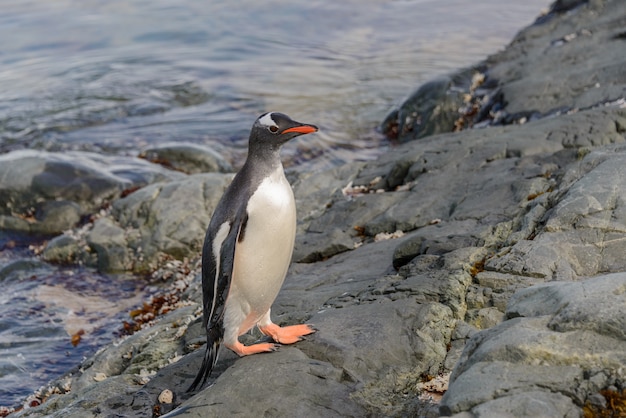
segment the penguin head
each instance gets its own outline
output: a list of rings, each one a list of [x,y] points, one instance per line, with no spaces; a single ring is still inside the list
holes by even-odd
[[[262,147],[268,149],[279,149],[281,145],[294,138],[300,135],[317,132],[318,128],[314,125],[301,123],[293,120],[288,116],[284,114],[276,112],[269,112],[260,116],[253,125],[250,137],[250,147]]]

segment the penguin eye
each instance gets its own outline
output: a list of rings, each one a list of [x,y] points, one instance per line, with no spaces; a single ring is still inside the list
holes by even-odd
[[[278,132],[279,128],[277,126],[273,125],[272,125],[267,128],[271,131],[270,132],[274,133]]]

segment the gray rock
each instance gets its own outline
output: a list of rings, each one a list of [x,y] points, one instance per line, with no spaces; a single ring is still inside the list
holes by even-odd
[[[312,317],[311,321],[319,328],[318,335],[301,345],[310,357],[323,360],[342,368],[354,380],[364,382],[382,378],[389,373],[407,372],[418,370],[422,373],[437,374],[446,353],[445,347],[450,338],[455,323],[451,310],[443,305],[435,303],[416,303],[411,299],[384,302],[380,304],[372,303],[349,306],[337,311],[333,310],[320,312]],[[372,352],[385,352],[385,355],[371,356]]]
[[[239,415],[244,417],[265,416],[349,417],[359,417],[365,415],[365,409],[351,398],[351,384],[346,385],[344,373],[326,362],[310,359],[297,348],[285,348],[274,355],[260,356],[251,364],[252,358],[244,358],[235,363],[218,378],[215,385],[204,390],[190,400],[184,403],[174,412],[165,416],[174,417],[200,417],[208,415],[221,416]],[[231,401],[231,393],[246,393],[250,395],[246,400],[233,405]],[[229,388],[227,392],[219,388]]]
[[[125,230],[106,218],[101,218],[94,223],[93,228],[86,236],[86,242],[89,247],[96,252],[98,261],[98,270],[102,272],[110,272],[132,270],[133,256],[128,248]]]
[[[33,271],[41,269],[46,270],[47,268],[46,264],[36,259],[20,259],[9,263],[0,268],[0,282],[21,280],[33,274]]]
[[[370,185],[373,173],[393,173],[393,185],[400,179],[394,160],[413,161],[400,185],[409,184],[409,189],[353,196],[350,201],[338,191],[348,183],[335,180],[325,189],[319,185],[336,174],[321,173],[296,178],[296,194],[301,193],[306,226],[301,234],[300,252],[314,255],[320,242],[329,247],[344,239],[346,251],[310,264],[295,264],[273,309],[275,320],[284,324],[310,320],[320,328],[320,332],[297,345],[306,358],[294,363],[302,368],[302,362],[321,361],[342,372],[340,393],[351,392],[357,406],[375,414],[398,414],[413,410],[414,402],[398,392],[417,396],[413,384],[423,374],[435,373],[453,365],[467,336],[452,339],[452,331],[461,320],[468,320],[479,326],[491,326],[499,320],[508,296],[518,288],[537,283],[526,274],[511,275],[507,269],[492,267],[511,252],[493,255],[485,264],[490,270],[475,275],[483,299],[465,299],[473,279],[470,267],[509,241],[516,228],[525,228],[528,234],[537,234],[548,211],[528,216],[537,205],[547,208],[571,187],[571,181],[564,182],[564,190],[554,181],[550,199],[529,198],[530,194],[543,192],[544,183],[529,181],[544,176],[547,171],[569,173],[566,166],[579,164],[576,152],[563,151],[562,144],[553,143],[539,132],[545,129],[559,129],[563,122],[554,119],[521,126],[481,132],[467,132],[462,142],[455,136],[421,140],[419,146],[410,143],[375,162],[353,166],[360,171],[353,178]],[[151,185],[115,202],[112,213],[101,225],[117,225],[126,231],[128,246],[134,251],[140,247],[145,254],[187,255],[200,244],[211,209],[230,180],[229,176],[214,174],[188,176],[179,181]],[[372,242],[369,237],[361,238],[351,228],[362,223],[372,225],[394,206],[410,216],[418,216],[421,209],[442,220],[438,223],[418,227],[419,221],[406,222],[415,232],[395,240]],[[131,350],[138,362],[136,367],[105,367],[109,374],[138,373],[148,365],[163,366],[159,361],[185,351],[175,339],[156,350],[158,339],[145,346],[118,345],[118,354],[110,353],[110,361]],[[395,249],[422,236],[419,253],[396,271],[393,267]],[[480,199],[480,190],[486,185],[497,201],[487,208]],[[566,117],[569,123],[577,123],[583,130],[591,122],[577,114]],[[79,390],[86,390],[94,379],[77,377]],[[243,359],[250,367],[272,354]],[[225,392],[218,373],[212,391]],[[377,325],[372,330],[363,324],[363,318],[374,320]],[[417,204],[428,192],[432,192],[432,201]],[[387,349],[389,341],[405,341],[391,350]],[[394,231],[397,224],[370,230]],[[354,249],[347,248],[360,239],[364,240],[362,246]],[[317,245],[306,242],[312,236],[321,237]],[[317,198],[326,203],[320,208],[314,205]],[[514,246],[535,241],[520,239]],[[188,373],[183,380],[191,381],[194,373]],[[467,161],[468,149],[472,150],[472,161]],[[129,401],[113,397],[111,403]],[[565,348],[572,342],[566,340],[559,343]],[[95,364],[84,371],[100,370]],[[447,193],[435,195],[437,188]],[[333,238],[332,230],[341,231]],[[604,115],[620,114],[602,111]],[[528,358],[539,354],[531,351]]]
[[[487,60],[488,74],[501,84],[507,112],[513,114],[526,111],[536,111],[544,114],[562,109],[582,109],[623,98],[626,81],[623,70],[626,58],[626,43],[613,37],[623,29],[623,4],[619,1],[588,1],[567,13],[563,13],[520,31],[508,48]],[[560,69],[567,67],[569,71],[554,71],[555,62]],[[584,65],[593,61],[593,66]]]
[[[454,78],[443,76],[428,82],[421,86],[414,92],[395,110],[390,113],[382,124],[382,130],[387,136],[392,137],[400,142],[405,142],[431,135],[452,131],[455,126],[455,122],[459,117],[459,109],[463,104],[463,96],[459,91],[459,84],[469,84],[468,76],[469,72],[461,72]]]
[[[286,172],[287,177],[292,185],[294,192],[298,214],[299,232],[305,230],[312,220],[320,216],[333,202],[338,196],[342,195],[342,189],[346,187],[354,179],[365,164],[362,162],[353,162],[332,169],[314,172],[290,170]]]
[[[559,194],[552,197],[558,202],[551,202],[554,206],[543,218],[544,226],[536,230],[532,240],[519,240],[503,257],[495,257],[487,262],[486,268],[518,275],[565,280],[589,276],[602,272],[623,271],[625,267],[622,255],[626,249],[620,238],[626,229],[623,213],[623,203],[626,198],[626,190],[621,186],[625,180],[626,146],[615,145],[592,152],[581,161],[572,165],[566,173]]]
[[[166,255],[179,259],[196,256],[200,252],[205,232],[213,210],[227,186],[233,178],[231,174],[206,173],[189,176],[169,183],[157,183],[146,187],[114,203],[111,216],[112,220],[126,230],[131,230],[126,245],[141,256],[133,263],[133,271],[153,270],[158,264],[160,256]]]
[[[309,264],[295,263],[273,308],[275,320],[284,325],[309,320],[321,330],[288,351],[298,354],[282,364],[282,353],[238,359],[223,357],[210,388],[190,400],[195,410],[203,411],[201,399],[220,399],[226,409],[234,406],[225,399],[233,383],[229,364],[262,374],[268,362],[281,362],[273,381],[277,388],[292,387],[297,399],[305,393],[317,394],[308,406],[338,408],[324,396],[351,397],[338,413],[355,414],[365,411],[375,415],[419,414],[415,384],[423,374],[434,374],[452,367],[471,331],[452,337],[464,319],[481,326],[490,326],[499,320],[507,299],[516,290],[547,279],[543,276],[498,266],[517,246],[534,245],[545,231],[544,217],[549,218],[576,182],[575,170],[581,175],[621,157],[611,148],[598,162],[581,171],[575,150],[571,153],[539,132],[548,129],[558,129],[565,122],[554,119],[521,126],[465,133],[463,142],[456,136],[426,138],[393,151],[376,162],[354,166],[353,179],[369,185],[374,174],[394,173],[393,185],[399,182],[394,159],[414,160],[401,183],[408,189],[353,196],[351,201],[338,191],[348,183],[335,180],[325,189],[318,185],[335,174],[321,173],[297,178],[296,194],[302,193],[306,228],[302,228],[300,252],[312,254],[320,248],[306,242],[310,235],[326,239],[325,245],[362,240],[361,246]],[[480,376],[491,381],[491,393],[498,392],[497,374],[509,370],[487,366],[501,363],[507,366],[513,355],[526,361],[514,370],[529,384],[510,383],[528,402],[527,392],[549,387],[580,404],[588,395],[617,380],[609,374],[623,358],[600,356],[605,368],[597,368],[595,363],[572,366],[567,363],[612,341],[607,335],[581,347],[567,333],[554,333],[547,317],[510,319],[486,332],[501,331],[518,349],[512,352],[510,344],[488,339],[478,362],[486,368],[462,367],[469,355],[462,354],[447,403],[450,413],[462,412],[494,399],[489,396],[473,398],[459,389],[465,369],[477,373],[466,380],[473,383]],[[177,256],[188,254],[200,243],[213,206],[231,177],[219,174],[205,174],[148,186],[115,202],[111,214],[97,222],[98,227],[111,227],[113,243],[124,229],[128,248]],[[185,352],[197,336],[186,339],[175,314],[163,318],[158,328],[147,329],[104,351],[83,366],[83,372],[73,377],[75,398],[50,404],[45,411],[78,411],[85,396],[118,413],[134,405],[153,406],[161,387],[153,386],[149,395],[127,381],[138,381],[141,370],[155,371],[165,383],[178,379],[177,399],[185,403],[182,388],[194,378],[193,366],[167,367],[167,360]],[[373,242],[371,237],[359,237],[350,227],[361,224],[374,225],[392,207],[416,218],[421,210],[442,221],[438,223],[405,221],[414,231],[398,239]],[[330,388],[308,387],[320,377],[292,379],[290,371],[309,370],[312,362],[319,362]],[[104,397],[93,389],[95,373],[124,377]],[[421,242],[419,252],[411,251],[398,271],[393,267],[395,251],[414,239]],[[535,361],[548,361],[558,348],[560,362],[548,373],[560,373],[557,379],[546,381]],[[545,176],[549,169],[552,190],[537,197],[528,195],[543,191],[543,185],[529,180]],[[258,392],[247,389],[237,394],[239,404],[253,405]],[[546,270],[546,250],[524,259]],[[563,117],[585,130],[589,119],[578,114]],[[486,184],[488,195],[498,199],[492,206],[481,203],[480,191]],[[519,230],[529,234],[507,249],[511,234]],[[579,378],[587,369],[594,379],[578,390]],[[486,271],[472,272],[472,266],[484,259]],[[558,400],[557,407],[567,411],[569,403]],[[591,110],[606,117],[621,113]],[[87,417],[96,414],[91,406],[83,409]],[[396,224],[378,230],[394,232]],[[594,181],[602,183],[608,176],[596,176]],[[194,300],[196,304],[201,294],[196,289]],[[525,325],[522,330],[512,328],[518,323]],[[469,341],[484,341],[475,335]],[[332,230],[342,232],[333,239]],[[315,207],[316,198],[325,204]],[[186,407],[178,411],[192,414]],[[431,199],[424,205],[419,198]]]
[[[426,251],[442,253],[459,247],[496,244],[487,241],[493,238],[488,229],[517,218],[527,203],[554,187],[554,181],[543,177],[576,159],[577,153],[545,154],[563,149],[563,145],[544,136],[545,130],[558,130],[565,123],[557,118],[518,128],[509,126],[498,131],[468,131],[462,146],[456,136],[421,139],[419,146],[407,144],[403,149],[391,152],[374,162],[353,164],[331,171],[304,175],[300,174],[293,180],[300,218],[294,260],[304,262],[314,262],[354,248],[355,244],[380,233],[407,232],[441,220],[451,222],[482,219],[472,230],[465,229],[461,233],[451,224],[452,235],[430,240],[425,244]],[[226,184],[230,181],[230,175],[213,174],[206,186],[201,186],[197,177],[191,176],[174,182],[153,184],[115,202],[110,218],[126,231],[127,244],[137,256],[131,268],[135,271],[154,270],[161,254],[181,259],[198,253],[212,209]],[[512,244],[532,234],[547,204],[540,199],[529,204],[533,211],[520,222],[514,239],[508,231],[505,238]],[[372,185],[378,177],[386,192],[345,197],[341,191],[352,179],[356,185]],[[582,112],[568,117],[567,124],[577,126],[584,132],[594,121]],[[607,130],[611,125],[608,121],[620,118],[623,111],[589,111],[606,120]],[[117,268],[128,264],[123,261],[114,263]],[[495,203],[489,207],[484,206],[485,199]],[[469,149],[474,157],[471,161],[466,158]],[[74,258],[89,259],[85,253]],[[439,190],[447,190],[443,197]],[[460,176],[464,182],[455,181]]]
[[[413,235],[410,239],[406,239],[395,248],[393,256],[393,264],[394,268],[398,269],[405,265],[419,255],[424,253],[422,246],[426,238],[420,235]]]
[[[505,411],[521,416],[532,416],[532,410],[540,405],[546,397],[553,400],[554,415],[563,416],[580,416],[579,408],[590,397],[602,389],[624,380],[626,373],[622,366],[626,361],[626,347],[623,343],[626,317],[626,273],[616,273],[579,282],[556,282],[539,285],[520,290],[512,297],[507,313],[508,320],[488,330],[474,335],[468,343],[452,376],[450,387],[442,402],[441,412],[446,415],[469,410],[480,416],[494,416]],[[536,392],[543,392],[544,396],[536,396]]]
[[[506,318],[554,315],[548,327],[557,332],[565,332],[578,329],[586,329],[595,333],[608,336],[619,340],[626,341],[626,276],[622,273],[615,273],[583,281],[570,283],[552,282],[523,289],[515,293],[511,299],[506,311]]]
[[[441,77],[426,83],[415,91],[399,108],[392,111],[381,125],[382,130],[388,137],[402,142],[438,133],[449,132],[474,125],[522,123],[549,115],[619,104],[623,100],[626,81],[623,70],[625,64],[626,48],[620,31],[623,8],[619,1],[572,1],[555,1],[549,14],[540,18],[532,25],[520,31],[507,48],[472,68],[462,70],[448,77]],[[569,142],[582,142],[590,138],[597,145],[611,141],[608,137],[566,129],[562,134],[569,136]],[[595,62],[589,67],[582,63]],[[479,75],[472,81],[472,73]],[[572,68],[568,72],[562,68]]]
[[[85,228],[73,231],[65,235],[71,239],[78,239],[78,245],[65,248],[64,258],[83,261],[87,265],[95,267],[102,272],[128,271],[137,272],[153,271],[157,268],[163,257],[173,257],[181,260],[187,257],[197,257],[200,252],[206,228],[213,210],[225,188],[233,177],[229,174],[208,173],[189,176],[182,175],[180,179],[165,183],[160,182],[149,185],[115,201],[110,211]],[[44,252],[50,261],[55,261],[54,246],[59,242],[50,242]]]
[[[561,416],[565,418],[571,418],[580,417],[580,408],[571,401],[571,399],[558,393],[550,393],[539,391],[531,392],[515,395],[508,397],[503,397],[482,404],[472,410],[473,416],[478,417],[515,417],[530,416],[540,418],[549,418],[557,416]]]
[[[77,225],[83,215],[94,213],[112,201],[120,197],[124,190],[141,187],[154,180],[172,179],[176,175],[167,173],[161,167],[149,164],[142,160],[122,157],[109,157],[83,152],[51,153],[42,151],[22,150],[0,155],[0,225],[3,229],[46,234],[58,234]]]
[[[342,196],[334,199],[331,207],[320,216],[310,222],[305,234],[301,234],[297,239],[294,260],[306,262],[316,261],[354,248],[356,242],[361,241],[357,238],[360,229],[366,224],[368,219],[388,209],[393,202],[402,197],[395,194],[376,195],[371,194],[350,200]]]
[[[54,234],[61,230],[68,230],[78,224],[80,220],[82,211],[80,206],[76,203],[71,201],[57,200],[44,202],[35,215],[37,222],[32,224],[30,230],[31,232],[45,234]]]
[[[171,143],[159,144],[143,150],[139,155],[139,157],[154,163],[188,174],[193,174],[207,172],[232,172],[234,168],[223,157],[210,147],[192,143],[177,143]]]
[[[62,264],[68,264],[76,261],[75,257],[79,252],[79,241],[73,237],[66,235],[61,235],[54,238],[48,242],[42,254],[42,258],[47,261],[50,262]]]
[[[350,237],[357,234],[351,231],[337,228],[333,228],[326,231],[315,232],[311,231],[305,235],[301,235],[297,236],[293,256],[293,260],[298,262],[309,263],[323,260],[341,253],[354,249],[358,239]]]
[[[454,381],[444,396],[440,410],[441,414],[446,416],[463,411],[470,411],[474,414],[474,408],[480,405],[481,416],[495,416],[502,411],[498,404],[494,405],[494,409],[487,410],[487,406],[495,399],[509,400],[509,408],[521,410],[527,402],[528,395],[537,392],[541,392],[542,387],[551,387],[555,393],[571,391],[572,388],[569,383],[583,380],[583,370],[576,366],[561,366],[518,364],[511,364],[502,361],[490,360],[476,363]],[[565,410],[559,410],[557,416],[565,416],[572,409],[573,403],[569,400],[561,403]],[[522,412],[521,417],[530,416],[528,412]]]

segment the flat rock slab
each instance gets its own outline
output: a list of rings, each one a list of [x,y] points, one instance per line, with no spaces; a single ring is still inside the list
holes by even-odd
[[[239,416],[245,417],[264,416],[295,416],[318,417],[338,416],[347,417],[362,417],[366,411],[350,398],[351,385],[346,385],[341,371],[326,362],[312,360],[296,348],[286,348],[277,353],[260,356],[256,359],[248,358],[240,359],[219,377],[214,386],[204,390],[190,400],[184,403],[175,411],[165,416],[174,417]],[[242,394],[235,406],[231,400],[234,393]]]

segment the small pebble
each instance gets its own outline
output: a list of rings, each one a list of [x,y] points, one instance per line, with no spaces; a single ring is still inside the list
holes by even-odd
[[[161,403],[166,404],[172,404],[174,395],[172,391],[168,389],[166,389],[162,391],[158,397],[158,401]]]
[[[102,373],[103,372],[99,372],[95,374],[93,378],[94,381],[99,382],[104,380],[108,378],[107,377],[106,374]]]

